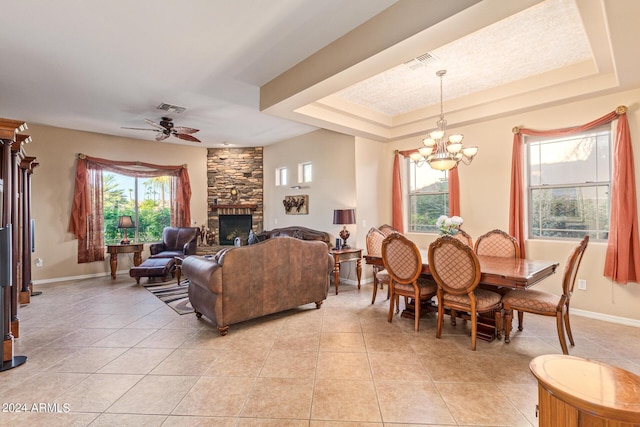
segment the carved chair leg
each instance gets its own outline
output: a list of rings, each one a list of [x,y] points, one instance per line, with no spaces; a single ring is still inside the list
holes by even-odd
[[[519,310],[518,311],[518,330],[521,331],[523,330],[523,322],[524,312]]]
[[[452,309],[450,309],[450,318],[451,324],[452,326],[456,326],[456,320],[457,314],[456,310]]]
[[[203,315],[203,314],[194,309],[194,311],[196,315],[196,316],[199,320]]]
[[[419,332],[419,324],[421,307],[421,301],[418,297],[414,297],[415,313],[415,322],[414,326],[415,332]]]
[[[438,314],[437,325],[436,338],[440,338],[441,336],[443,321],[444,312],[444,308],[442,303],[439,299],[438,304]]]
[[[371,304],[374,304],[376,299],[377,291],[377,281],[374,275],[373,293],[372,297],[372,301]]]
[[[570,342],[571,346],[575,346],[574,340],[572,334],[569,317],[569,307],[567,304],[566,309],[564,315],[564,323],[566,332]]]
[[[502,316],[502,309],[498,308],[495,312],[495,316],[496,332],[495,330],[496,335],[496,339],[501,340],[502,336],[503,325]]]
[[[504,309],[504,324],[505,338],[505,342],[506,344],[510,343],[510,335],[512,327],[512,323],[513,311],[510,307],[511,306],[505,306]]]
[[[567,355],[569,354],[568,349],[566,343],[563,324],[564,320],[563,319],[563,313],[561,312],[557,312],[556,314],[557,326],[558,335],[563,354]]]
[[[221,336],[223,336],[227,335],[229,327],[230,326],[219,327],[218,325],[217,329],[218,329]]]
[[[392,299],[391,297],[389,301],[389,305],[388,322],[390,322],[391,324],[392,321],[394,309],[394,304],[397,300],[397,296],[392,294]]]
[[[316,309],[320,309],[322,304],[323,304],[323,301],[317,301],[315,302],[316,306]]]

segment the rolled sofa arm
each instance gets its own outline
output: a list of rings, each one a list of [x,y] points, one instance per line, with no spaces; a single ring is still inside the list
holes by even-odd
[[[218,294],[222,293],[222,288],[221,277],[216,278],[216,271],[221,270],[221,266],[215,259],[196,256],[189,256],[183,260],[181,268],[185,277],[197,284],[208,287],[213,292]]]

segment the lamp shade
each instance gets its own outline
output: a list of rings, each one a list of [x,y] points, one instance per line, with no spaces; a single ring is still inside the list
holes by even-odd
[[[118,229],[122,229],[135,228],[135,226],[133,222],[132,217],[128,215],[122,215],[124,216],[120,216],[118,222],[117,227]]]
[[[355,224],[355,209],[334,209],[333,224]]]

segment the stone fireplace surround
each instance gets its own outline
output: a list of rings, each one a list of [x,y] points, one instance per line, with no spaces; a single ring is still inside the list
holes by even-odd
[[[220,244],[219,225],[219,215],[252,215],[252,228],[255,233],[263,230],[263,176],[263,147],[249,147],[247,148],[208,148],[207,153],[207,190],[208,214],[207,227],[213,235],[214,244]],[[231,193],[234,188],[236,193]]]

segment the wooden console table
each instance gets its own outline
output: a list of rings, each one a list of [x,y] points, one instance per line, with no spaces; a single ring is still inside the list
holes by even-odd
[[[550,354],[536,357],[530,362],[530,370],[537,379],[539,400],[538,409],[538,421],[540,427],[564,426],[571,427],[640,427],[640,377],[630,372],[598,361],[565,355]]]
[[[138,244],[133,243],[129,244],[121,244],[107,245],[107,251],[110,255],[110,264],[112,280],[116,278],[117,268],[117,258],[118,254],[127,253],[133,253],[134,255],[133,261],[135,266],[141,265],[142,259],[142,253],[144,244],[140,243]]]
[[[359,290],[361,286],[361,275],[362,267],[361,269],[362,249],[331,249],[331,254],[334,259],[334,268],[333,272],[334,276],[335,293],[338,294],[338,288],[340,280],[340,264],[343,262],[356,261],[356,268],[358,287]]]

